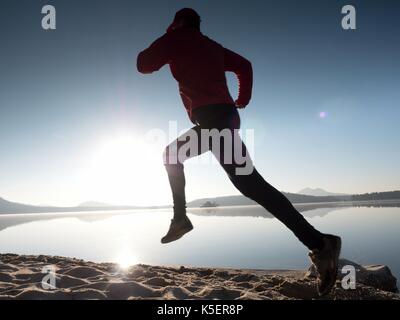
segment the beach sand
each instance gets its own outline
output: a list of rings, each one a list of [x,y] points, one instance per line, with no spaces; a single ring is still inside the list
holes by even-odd
[[[258,300],[281,299],[319,299],[316,293],[316,278],[305,278],[305,271],[281,271],[225,269],[137,265],[124,269],[115,264],[109,263],[96,263],[62,257],[36,256],[25,256],[9,254],[0,255],[0,299],[60,299],[64,300],[101,299],[217,299],[225,300],[244,299]],[[356,290],[346,290],[342,289],[339,281],[331,294],[323,299],[400,299],[398,294],[384,291],[368,286],[358,284]],[[47,266],[53,266],[56,272],[55,284],[57,289],[51,290],[42,289],[43,270]]]

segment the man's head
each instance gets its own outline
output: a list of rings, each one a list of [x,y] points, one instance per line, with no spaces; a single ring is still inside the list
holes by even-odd
[[[176,13],[175,16],[173,23],[168,28],[167,32],[170,32],[179,28],[185,27],[186,28],[192,28],[200,31],[200,27],[201,19],[198,13],[194,10],[190,8],[183,8]]]

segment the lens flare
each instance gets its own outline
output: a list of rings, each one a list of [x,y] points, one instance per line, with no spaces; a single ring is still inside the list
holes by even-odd
[[[322,110],[319,114],[319,118],[323,119],[327,117],[327,112],[323,111]]]

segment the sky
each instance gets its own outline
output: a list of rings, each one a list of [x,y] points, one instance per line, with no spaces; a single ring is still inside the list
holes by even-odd
[[[19,202],[46,205],[74,205],[91,200],[115,204],[158,205],[171,203],[169,185],[162,161],[163,143],[150,144],[144,137],[152,129],[168,130],[169,121],[177,121],[179,131],[192,126],[181,103],[176,83],[166,67],[153,75],[141,75],[136,70],[136,55],[163,34],[178,9],[188,6],[196,9],[202,17],[202,32],[226,47],[244,56],[251,61],[254,69],[253,99],[247,108],[240,111],[243,129],[253,129],[255,135],[254,164],[268,182],[283,191],[296,192],[305,187],[320,187],[332,192],[359,193],[400,189],[400,132],[399,128],[400,108],[400,41],[400,2],[387,0],[352,1],[304,0],[254,1],[112,0],[50,0],[46,1],[0,0],[0,197]],[[215,163],[187,163],[187,200],[208,197],[238,194],[221,168]],[[357,30],[342,30],[341,25],[341,8],[348,3],[354,5],[357,11]],[[54,5],[57,13],[57,30],[46,31],[41,28],[41,8],[47,4]],[[227,74],[231,95],[236,99],[237,87],[234,75]]]

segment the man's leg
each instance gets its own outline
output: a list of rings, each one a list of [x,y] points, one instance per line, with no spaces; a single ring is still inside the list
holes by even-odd
[[[186,214],[185,184],[184,165],[184,161],[200,154],[208,150],[201,150],[201,127],[195,126],[169,145],[165,150],[164,155],[164,163],[167,171],[173,197],[174,211],[174,216],[171,222],[170,228],[166,236],[162,238],[161,243],[168,243],[180,239],[185,234],[193,229],[192,225]]]
[[[260,204],[291,230],[304,245],[310,249],[310,257],[317,269],[319,274],[318,284],[317,288],[320,295],[328,294],[334,286],[337,278],[339,256],[341,249],[341,240],[338,236],[322,234],[318,231],[300,214],[283,194],[265,181],[255,168],[250,174],[244,175],[239,175],[236,169],[242,167],[235,160],[231,163],[225,161],[223,151],[217,157],[233,184],[246,196]],[[236,142],[231,146],[224,146],[232,149],[239,148],[241,153],[245,152],[246,160],[252,162],[244,144],[237,135]],[[235,131],[234,135],[238,134]]]
[[[165,165],[167,172],[173,198],[173,207],[174,213],[173,220],[179,220],[185,217],[186,213],[185,185],[185,181],[184,168],[183,164],[177,163],[179,164],[167,164]]]
[[[251,169],[249,174],[238,174],[238,169],[242,168],[249,165],[253,166],[252,161],[244,144],[236,131],[231,131],[234,137],[232,140],[232,146],[227,146],[221,143],[221,151],[219,156],[215,155],[235,186],[242,194],[258,203],[262,206],[290,229],[303,244],[311,250],[323,248],[323,235],[312,226],[294,207],[291,203],[282,193],[266,182],[254,167]],[[235,148],[239,148],[242,155],[246,159],[246,163],[238,164],[235,158]],[[224,151],[226,147],[231,147],[232,153],[231,159],[226,162]],[[229,149],[228,155],[231,153]]]
[[[250,175],[237,175],[229,168],[227,168],[228,176],[233,183],[244,195],[257,202],[273,215],[292,231],[301,242],[310,250],[319,249],[323,248],[323,235],[312,226],[294,207],[291,203],[281,192],[265,181],[255,168]]]
[[[165,165],[169,180],[173,198],[174,210],[174,219],[180,220],[186,216],[185,180],[184,169],[184,161],[200,154],[200,144],[201,130],[199,126],[196,126],[191,129],[179,137],[169,145],[166,148],[164,152],[164,165]],[[185,151],[181,152],[183,147],[185,147]]]

